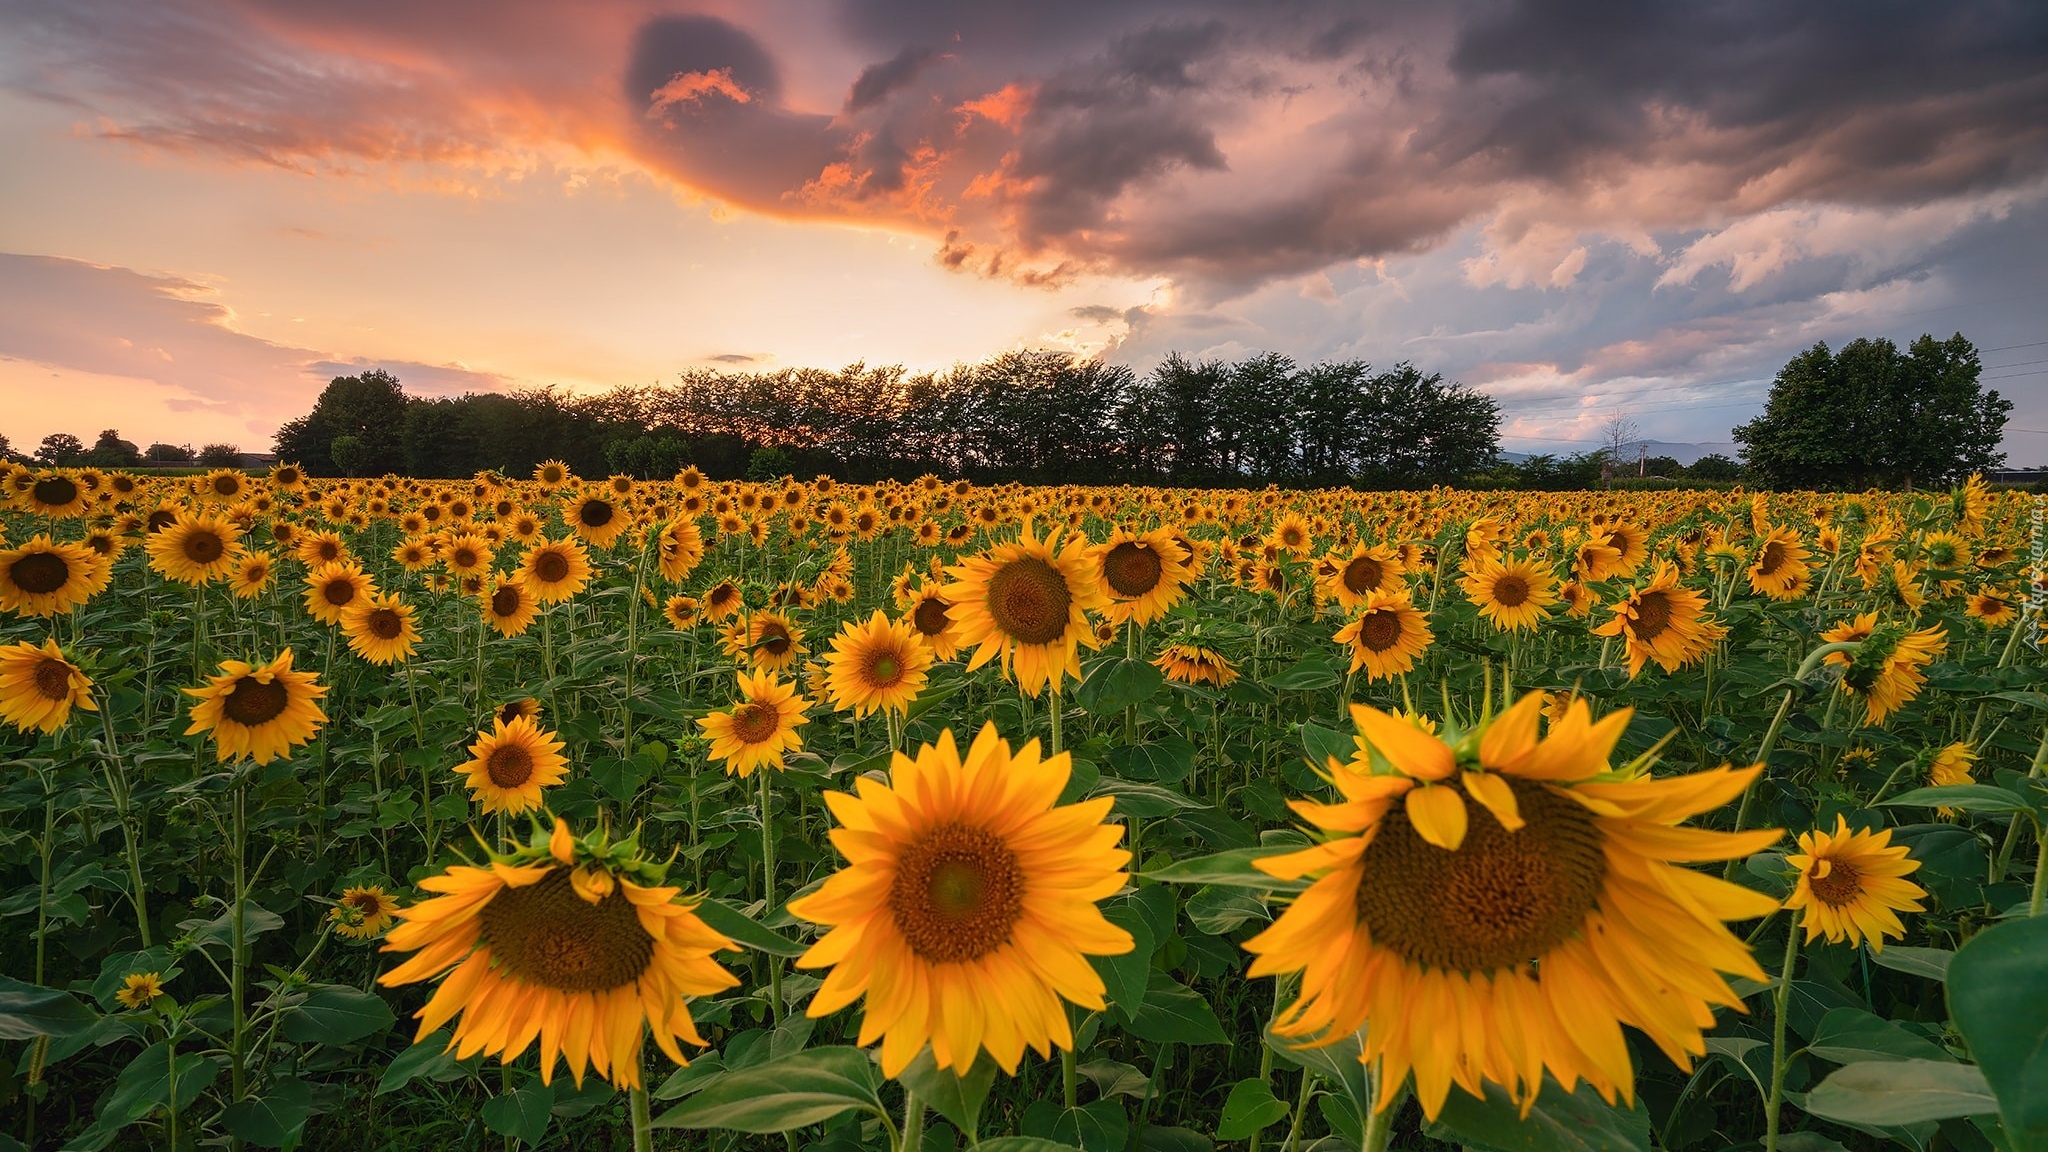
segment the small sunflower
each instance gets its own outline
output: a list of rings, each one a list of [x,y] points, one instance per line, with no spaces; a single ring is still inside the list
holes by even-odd
[[[242,554],[229,578],[232,591],[237,598],[252,599],[261,595],[274,581],[276,573],[276,559],[268,552],[253,549]]]
[[[1966,614],[1988,628],[1998,628],[2009,624],[2018,617],[2019,613],[2009,592],[1994,588],[1983,588],[1969,595],[1966,605]]]
[[[677,1064],[688,1063],[675,1039],[703,1044],[689,1015],[688,1000],[737,986],[738,981],[710,957],[738,946],[703,923],[676,887],[663,886],[665,867],[642,858],[635,840],[614,843],[602,835],[577,839],[559,818],[551,835],[537,830],[530,845],[494,855],[488,868],[457,865],[420,883],[435,896],[396,912],[403,922],[389,931],[383,950],[417,953],[378,979],[387,988],[445,976],[426,1005],[416,1013],[420,1041],[461,1013],[450,1044],[460,1058],[483,1053],[511,1063],[538,1039],[542,1083],[551,1083],[559,1054],[579,1087],[588,1068],[626,1089],[641,1086],[641,1051],[646,1034]]]
[[[111,576],[111,564],[83,544],[55,543],[46,535],[38,535],[16,548],[0,548],[0,610],[40,617],[67,614],[106,587]]]
[[[631,521],[612,497],[595,493],[587,493],[579,497],[563,502],[563,520],[576,535],[600,550],[610,548]]]
[[[414,622],[415,609],[392,594],[379,594],[359,600],[344,610],[341,625],[353,652],[372,663],[386,665],[401,661],[411,656],[421,636]]]
[[[1705,595],[1680,585],[1678,569],[1667,561],[1658,563],[1649,582],[1612,606],[1615,619],[1592,630],[1595,635],[1624,637],[1630,677],[1638,675],[1646,662],[1653,660],[1666,672],[1672,672],[1699,659],[1728,632],[1704,613]]]
[[[562,487],[573,479],[573,474],[566,464],[558,460],[551,459],[543,462],[536,467],[532,477],[545,489],[552,490]]]
[[[1119,527],[1106,542],[1094,548],[1098,580],[1108,599],[1101,612],[1115,624],[1147,625],[1178,604],[1194,575],[1182,561],[1182,553],[1170,530],[1162,527],[1137,535]]]
[[[350,555],[347,545],[338,532],[326,529],[307,531],[297,537],[296,554],[299,560],[310,568],[314,568],[348,559]]]
[[[725,619],[737,613],[744,605],[744,597],[738,585],[729,579],[720,581],[706,590],[701,599],[705,618],[714,621]]]
[[[1086,613],[1104,608],[1109,601],[1096,581],[1086,538],[1076,533],[1061,548],[1061,533],[1056,531],[1040,542],[1027,521],[1018,542],[1000,544],[945,570],[954,580],[940,589],[959,634],[961,647],[975,649],[967,667],[972,671],[999,657],[1006,676],[1013,672],[1021,692],[1036,697],[1049,687],[1058,696],[1065,677],[1080,678],[1079,647],[1097,645]]]
[[[788,670],[805,651],[802,641],[805,633],[782,613],[771,611],[754,611],[734,627],[725,638],[726,650],[735,657],[744,655],[754,669],[773,673]]]
[[[347,888],[328,916],[338,934],[353,939],[371,939],[378,935],[394,921],[400,906],[381,886],[352,886]]]
[[[1949,744],[1938,750],[1929,758],[1929,786],[1942,786],[1970,785],[1974,782],[1970,767],[1980,758],[1969,741],[1957,741]],[[1957,814],[1957,809],[1939,807],[1937,812],[1944,817],[1951,817]]]
[[[495,719],[493,731],[479,736],[469,749],[473,759],[455,770],[467,773],[466,785],[486,813],[499,812],[514,815],[541,807],[544,787],[560,783],[566,777],[567,761],[559,752],[566,745],[553,734],[541,729],[533,717],[522,715],[511,720]]]
[[[309,572],[305,579],[306,589],[304,597],[308,613],[321,624],[339,624],[348,608],[377,595],[377,586],[353,558],[323,564]]]
[[[489,570],[494,557],[494,550],[481,535],[474,533],[462,533],[446,540],[439,552],[439,560],[450,575],[458,577],[477,575]]]
[[[311,741],[328,717],[316,702],[328,689],[318,684],[316,673],[292,671],[293,651],[287,648],[278,658],[260,668],[238,660],[222,661],[220,674],[211,677],[207,686],[182,690],[198,699],[191,708],[191,724],[185,735],[212,732],[219,761],[247,757],[262,765],[279,756],[289,757],[291,747]]]
[[[911,593],[905,606],[905,617],[912,625],[938,661],[949,661],[957,655],[960,645],[960,633],[950,614],[949,607],[938,584],[927,584]]]
[[[537,721],[543,710],[539,701],[532,697],[520,697],[505,702],[497,708],[495,714],[498,719],[508,724],[521,717],[533,718]]]
[[[125,1007],[136,1010],[148,1008],[156,998],[165,994],[162,985],[161,974],[157,972],[127,974],[124,978],[123,986],[115,992],[116,1000]]]
[[[1784,901],[1787,909],[1804,909],[1801,919],[1809,943],[1824,934],[1831,944],[1846,941],[1853,946],[1868,940],[1873,951],[1881,951],[1885,937],[1903,938],[1904,928],[1897,915],[1899,911],[1921,911],[1925,889],[1905,878],[1920,867],[1920,862],[1908,858],[1908,846],[1890,846],[1891,828],[1876,832],[1849,829],[1845,816],[1838,813],[1836,830],[1831,833],[1815,830],[1799,836],[1800,852],[1787,855],[1787,862],[1800,871],[1794,893]]]
[[[98,711],[90,693],[94,682],[66,657],[54,640],[46,638],[39,647],[25,640],[0,647],[0,717],[22,731],[33,729],[47,735],[55,732],[66,723],[74,706],[85,711]]]
[[[934,659],[931,649],[919,639],[916,628],[907,620],[892,621],[878,608],[866,622],[848,621],[831,643],[831,654],[826,657],[826,690],[835,709],[852,709],[857,720],[877,710],[904,714],[926,684],[928,671]]]
[[[581,544],[569,537],[556,542],[543,538],[528,551],[515,575],[545,605],[571,598],[585,586],[592,574],[587,555]]]
[[[803,714],[810,701],[798,693],[794,682],[781,682],[772,672],[756,671],[738,676],[742,699],[728,711],[710,713],[697,721],[710,743],[709,756],[724,763],[727,770],[744,778],[763,765],[783,769],[785,754],[802,749],[802,740],[795,729],[809,721]]]
[[[806,1011],[816,1019],[866,997],[858,1043],[880,1042],[882,1072],[895,1077],[929,1044],[937,1066],[965,1073],[982,1050],[1013,1075],[1027,1045],[1043,1056],[1074,1044],[1063,1000],[1101,1011],[1105,987],[1087,957],[1125,954],[1135,945],[1130,935],[1104,918],[1096,903],[1123,887],[1129,852],[1117,847],[1125,829],[1103,822],[1112,805],[1108,796],[1063,806],[1056,802],[1072,771],[1067,753],[1041,759],[1036,740],[1014,752],[989,723],[962,757],[950,729],[914,756],[895,754],[888,782],[859,780],[858,794],[826,793],[827,804],[839,824],[830,838],[849,863],[811,895],[789,902],[790,913],[832,929],[795,963],[802,968],[831,968]]]
[[[1190,684],[1204,683],[1220,687],[1227,687],[1239,677],[1238,671],[1230,661],[1214,650],[1197,644],[1182,643],[1168,645],[1152,663],[1164,672],[1168,680]]]
[[[1808,550],[1798,534],[1791,529],[1782,526],[1773,529],[1767,536],[1756,542],[1754,561],[1747,570],[1749,586],[1753,591],[1776,600],[1796,599],[1803,595],[1809,575]]]
[[[1554,577],[1546,566],[1527,560],[1495,561],[1469,568],[1459,583],[1471,601],[1501,631],[1534,630],[1545,618],[1547,608],[1557,603]]]
[[[514,577],[500,575],[493,578],[486,594],[481,597],[480,611],[485,622],[503,637],[514,637],[524,633],[536,617],[539,607],[538,601],[527,584]]]
[[[687,631],[703,619],[698,602],[694,597],[680,594],[669,596],[663,606],[663,614],[671,626],[679,630]]]
[[[694,518],[676,518],[664,525],[656,540],[658,569],[663,579],[672,583],[679,583],[686,579],[701,561],[705,550],[703,538]]]
[[[1433,642],[1434,636],[1424,613],[1414,606],[1407,589],[1398,592],[1369,592],[1361,602],[1361,613],[1333,636],[1334,642],[1351,648],[1350,672],[1355,673],[1363,667],[1369,679],[1374,681],[1406,673]]]

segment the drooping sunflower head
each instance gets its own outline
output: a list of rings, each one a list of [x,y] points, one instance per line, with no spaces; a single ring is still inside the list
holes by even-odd
[[[48,535],[37,535],[16,548],[0,548],[0,610],[40,617],[67,614],[106,587],[111,575],[111,562],[80,543],[54,543]]]
[[[1213,649],[1198,644],[1181,643],[1167,646],[1152,663],[1163,670],[1168,680],[1191,684],[1206,684],[1226,688],[1238,678],[1239,672],[1227,658]]]
[[[455,770],[466,775],[465,784],[486,813],[516,814],[539,808],[543,799],[542,788],[560,783],[566,776],[567,760],[560,753],[565,744],[552,733],[541,729],[534,716],[520,715],[509,721],[495,717],[491,733],[481,733],[469,749],[473,759]]]
[[[1865,724],[1876,725],[1912,701],[1927,681],[1923,669],[1946,651],[1946,630],[1939,626],[1912,632],[1904,625],[1878,625],[1860,637],[1840,636],[1861,641],[1850,659],[1841,681],[1842,691],[1866,702]],[[1858,618],[1856,624],[1874,623],[1875,613]],[[1823,634],[1823,639],[1835,639],[1843,627]]]
[[[1909,859],[1907,845],[1891,846],[1891,829],[1851,831],[1843,814],[1837,814],[1837,827],[1832,833],[1815,830],[1799,836],[1799,852],[1786,855],[1787,862],[1799,871],[1794,893],[1784,901],[1787,909],[1804,909],[1801,921],[1809,942],[1824,935],[1829,942],[1857,945],[1867,940],[1874,951],[1881,951],[1885,937],[1900,938],[1905,934],[1897,912],[1922,910],[1925,890],[1905,877],[1918,870],[1921,862]]]
[[[278,658],[260,667],[236,660],[222,661],[220,673],[210,678],[208,685],[183,690],[198,699],[191,708],[191,724],[185,735],[212,732],[219,762],[246,757],[261,765],[279,756],[289,757],[291,747],[309,742],[328,718],[316,700],[326,694],[315,673],[292,671],[293,651],[287,648]]]
[[[780,681],[772,671],[760,670],[739,674],[740,701],[726,712],[714,712],[697,720],[710,745],[709,756],[724,763],[728,770],[744,778],[763,765],[782,770],[787,754],[802,749],[802,740],[795,729],[809,721],[803,714],[810,702],[796,691],[796,683]]]
[[[925,685],[934,653],[919,637],[917,628],[907,619],[892,621],[878,608],[866,622],[848,621],[832,642],[827,661],[827,692],[835,709],[852,709],[857,719],[877,710],[904,714]]]
[[[17,728],[52,734],[64,725],[74,707],[87,711],[99,710],[91,696],[92,680],[64,654],[54,640],[46,638],[39,646],[24,640],[0,647],[0,717]]]
[[[378,979],[386,987],[445,977],[417,1016],[420,1040],[459,1015],[451,1042],[457,1052],[496,1055],[509,1064],[538,1039],[542,1082],[550,1083],[560,1054],[578,1085],[589,1070],[625,1088],[641,1086],[641,1050],[646,1034],[677,1064],[688,1063],[676,1041],[703,1044],[689,1015],[688,1000],[732,988],[739,982],[712,959],[712,953],[738,946],[703,923],[677,888],[663,885],[665,867],[644,858],[634,837],[615,842],[601,832],[579,838],[558,818],[551,832],[537,825],[530,843],[493,855],[489,867],[454,866],[420,884],[434,896],[395,913],[402,922],[387,934],[384,950],[417,953]]]

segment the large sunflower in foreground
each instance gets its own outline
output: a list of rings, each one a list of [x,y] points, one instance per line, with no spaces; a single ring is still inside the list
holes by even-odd
[[[1538,1093],[1546,1070],[1569,1091],[1583,1078],[1609,1100],[1633,1098],[1633,1068],[1622,1025],[1640,1030],[1682,1069],[1702,1053],[1715,1006],[1743,1009],[1722,973],[1765,979],[1745,945],[1720,923],[1768,915],[1776,901],[1683,865],[1746,856],[1777,840],[1779,831],[1723,833],[1676,826],[1741,795],[1761,766],[1653,780],[1643,761],[1615,771],[1608,760],[1632,713],[1622,709],[1594,724],[1584,702],[1575,700],[1539,741],[1544,695],[1534,693],[1474,730],[1432,735],[1404,719],[1354,704],[1360,755],[1327,769],[1340,803],[1292,802],[1293,809],[1328,838],[1314,847],[1257,861],[1272,876],[1314,880],[1270,928],[1246,943],[1255,977],[1301,971],[1300,997],[1277,1018],[1276,1033],[1308,1043],[1331,1042],[1364,1030],[1363,1061],[1378,1064],[1390,1089],[1414,1073],[1416,1094],[1427,1116],[1436,1117],[1454,1083],[1477,1096],[1489,1080],[1525,1102]]]
[[[1786,855],[1787,862],[1800,871],[1794,893],[1784,901],[1787,909],[1804,909],[1800,922],[1809,943],[1823,934],[1832,943],[1847,941],[1853,946],[1867,939],[1874,951],[1880,951],[1886,936],[1903,937],[1905,929],[1895,913],[1922,910],[1926,890],[1904,878],[1919,868],[1921,862],[1909,859],[1907,845],[1891,846],[1891,828],[1879,831],[1851,830],[1840,813],[1833,833],[1815,830],[1799,836],[1799,852]]]
[[[1179,602],[1194,574],[1183,561],[1183,553],[1171,530],[1162,526],[1140,534],[1119,527],[1106,542],[1094,548],[1100,585],[1108,599],[1101,612],[1116,624],[1146,625],[1157,619]]]
[[[1036,697],[1049,686],[1057,696],[1067,675],[1080,679],[1079,646],[1097,647],[1086,613],[1104,608],[1109,603],[1096,580],[1088,540],[1076,533],[1062,546],[1058,530],[1040,541],[1027,521],[1017,542],[1003,543],[945,570],[954,580],[941,588],[963,648],[975,649],[967,667],[971,671],[999,657],[1006,675],[1013,674],[1023,694]]]
[[[1654,660],[1667,674],[1702,658],[1728,631],[1705,614],[1706,598],[1702,593],[1680,585],[1678,568],[1668,562],[1659,562],[1648,583],[1611,607],[1615,618],[1592,629],[1594,635],[1624,637],[1630,677],[1638,675],[1646,662]]]
[[[567,761],[560,753],[565,743],[540,727],[534,716],[518,715],[510,720],[495,718],[493,731],[479,736],[469,749],[473,759],[455,769],[467,774],[465,784],[486,813],[519,814],[542,806],[542,788],[560,783],[566,775]]]
[[[67,614],[107,586],[111,573],[111,563],[83,544],[53,542],[47,535],[38,535],[16,548],[0,548],[0,610],[42,617]]]
[[[906,620],[892,621],[878,608],[866,622],[848,621],[831,643],[831,653],[825,658],[827,692],[835,709],[852,709],[857,720],[877,710],[904,714],[925,685],[934,653],[918,637],[916,628]]]
[[[1096,903],[1123,887],[1129,853],[1117,847],[1124,829],[1104,822],[1112,804],[1107,796],[1061,807],[1056,802],[1070,775],[1071,759],[1065,752],[1042,760],[1035,740],[1014,753],[989,723],[962,758],[950,730],[912,756],[895,754],[888,782],[857,780],[858,795],[830,792],[824,796],[838,824],[830,838],[849,863],[811,895],[789,902],[790,913],[833,928],[795,963],[802,968],[831,968],[808,1007],[810,1017],[826,1016],[866,996],[858,1044],[881,1042],[882,1071],[893,1078],[929,1043],[937,1066],[966,1073],[982,1049],[1012,1075],[1027,1044],[1042,1056],[1074,1044],[1062,998],[1089,1009],[1102,1010],[1105,986],[1086,957],[1124,954],[1135,946],[1129,934],[1104,919]]]
[[[725,763],[728,770],[744,778],[763,765],[782,769],[785,755],[802,748],[802,739],[794,729],[809,722],[803,714],[810,702],[797,692],[794,682],[782,682],[771,671],[740,672],[738,684],[743,698],[728,711],[710,713],[697,721],[710,745],[710,756]]]
[[[1337,632],[1332,639],[1351,648],[1350,673],[1365,670],[1370,681],[1407,673],[1435,639],[1425,614],[1414,606],[1407,589],[1393,592],[1370,592],[1361,600],[1361,613]]]
[[[191,723],[186,736],[212,731],[219,761],[242,757],[254,759],[260,766],[279,756],[288,757],[292,746],[309,742],[328,718],[317,701],[328,689],[318,684],[316,673],[292,671],[293,651],[289,648],[269,664],[258,667],[235,659],[221,662],[222,673],[211,677],[207,686],[182,690],[198,698],[191,710]]]
[[[397,911],[402,923],[388,932],[384,950],[418,953],[378,979],[387,988],[445,975],[427,1004],[417,1012],[420,1041],[460,1013],[450,1044],[458,1056],[496,1055],[509,1064],[538,1040],[542,1083],[550,1083],[559,1054],[579,1087],[588,1068],[623,1088],[640,1087],[642,1046],[647,1032],[674,1062],[688,1063],[675,1040],[703,1045],[688,1011],[688,999],[732,988],[739,982],[710,957],[738,946],[703,922],[675,887],[663,886],[664,867],[641,859],[635,842],[610,843],[602,834],[578,840],[558,818],[551,836],[538,830],[529,845],[492,858],[489,868],[458,865],[422,881],[420,887],[438,895]]]
[[[99,710],[89,694],[94,682],[66,657],[55,641],[46,638],[40,647],[24,640],[0,648],[0,718],[20,729],[50,734],[64,725],[74,707],[88,711]]]

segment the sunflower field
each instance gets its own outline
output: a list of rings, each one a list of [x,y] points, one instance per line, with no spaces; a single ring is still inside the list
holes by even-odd
[[[173,478],[12,467],[0,486],[0,1149],[151,1148],[1068,1151],[2036,1149],[2048,1144],[2048,675],[2040,654],[2038,508],[1976,482],[1937,494],[1244,491],[911,483],[582,480],[552,461],[529,478],[310,480],[296,467]]]

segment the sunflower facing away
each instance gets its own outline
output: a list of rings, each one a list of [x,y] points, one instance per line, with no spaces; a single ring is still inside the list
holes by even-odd
[[[727,712],[714,712],[697,720],[706,738],[711,741],[710,755],[742,778],[764,765],[782,769],[786,753],[802,749],[802,739],[794,729],[809,722],[803,714],[810,701],[796,692],[795,682],[781,682],[773,672],[762,670],[738,674],[742,699]]]
[[[399,909],[399,903],[379,886],[352,886],[345,889],[341,898],[330,911],[328,918],[335,926],[335,931],[343,936],[354,939],[373,939],[393,922]]]
[[[552,542],[543,538],[528,551],[515,575],[544,604],[552,604],[570,598],[582,589],[590,578],[591,570],[585,550],[573,537]]]
[[[1425,614],[1414,606],[1407,589],[1397,591],[1368,593],[1361,601],[1362,612],[1333,636],[1335,642],[1351,647],[1350,673],[1365,669],[1369,680],[1377,680],[1406,673],[1434,639]]]
[[[1191,684],[1203,683],[1226,688],[1239,677],[1239,672],[1229,660],[1214,650],[1197,644],[1182,643],[1167,646],[1152,663],[1164,672],[1168,680]]]
[[[950,729],[912,756],[895,754],[888,783],[860,778],[857,795],[829,791],[824,797],[837,823],[830,836],[848,864],[811,895],[789,903],[791,914],[832,927],[796,964],[803,968],[831,968],[807,1009],[811,1017],[827,1016],[866,996],[858,1044],[880,1042],[883,1073],[897,1076],[928,1043],[938,1067],[965,1072],[983,1049],[1012,1075],[1027,1044],[1043,1057],[1074,1044],[1062,998],[1094,1011],[1104,1008],[1104,984],[1086,957],[1127,954],[1135,945],[1130,935],[1103,918],[1096,903],[1123,888],[1129,853],[1118,847],[1125,829],[1103,822],[1112,805],[1108,796],[1061,807],[1056,802],[1071,773],[1068,754],[1041,759],[1036,740],[1014,752],[989,723],[962,758]]]
[[[279,756],[289,757],[291,747],[309,742],[328,718],[317,702],[328,690],[317,683],[316,673],[292,671],[293,650],[287,648],[278,658],[260,668],[235,659],[221,662],[222,673],[211,677],[207,686],[182,690],[198,698],[191,710],[191,724],[185,735],[213,732],[218,761],[247,757],[262,765]]]
[[[1078,647],[1097,645],[1086,613],[1104,608],[1109,601],[1096,582],[1087,538],[1075,533],[1061,549],[1061,533],[1056,531],[1040,542],[1027,521],[1019,541],[1000,544],[945,570],[954,580],[941,589],[964,648],[975,649],[968,665],[970,671],[1000,657],[1005,675],[1013,674],[1023,694],[1036,697],[1049,686],[1058,695],[1065,676],[1080,678]]]
[[[111,575],[111,565],[83,544],[55,543],[46,535],[38,535],[16,548],[0,548],[0,610],[41,617],[66,614],[105,588]]]
[[[66,657],[54,640],[46,638],[40,647],[25,640],[0,647],[0,717],[17,728],[51,734],[66,724],[73,707],[90,712],[99,710],[89,694],[94,682]]]
[[[1095,547],[1098,579],[1108,598],[1102,613],[1115,624],[1147,625],[1178,604],[1193,576],[1170,529],[1162,527],[1137,535],[1119,527],[1107,542]]]
[[[1545,618],[1547,609],[1558,602],[1553,574],[1546,566],[1527,560],[1493,561],[1470,567],[1459,582],[1468,598],[1498,630],[1505,632],[1536,628]]]
[[[558,818],[551,836],[537,829],[531,844],[492,858],[489,868],[458,865],[419,884],[437,895],[396,913],[403,922],[387,934],[384,950],[417,953],[378,979],[387,988],[444,976],[428,1003],[418,1011],[417,1043],[460,1013],[450,1044],[460,1059],[482,1052],[510,1063],[538,1040],[542,1083],[550,1083],[559,1054],[579,1087],[588,1068],[626,1089],[641,1086],[641,1054],[646,1033],[677,1064],[688,1063],[675,1040],[702,1045],[686,1001],[736,986],[739,981],[712,959],[712,953],[738,947],[701,921],[676,887],[663,886],[664,867],[642,859],[633,840],[611,843],[602,833],[578,840]]]
[[[852,709],[858,720],[877,710],[903,714],[926,684],[928,670],[933,661],[933,651],[919,639],[916,628],[906,620],[892,621],[878,608],[866,622],[848,621],[831,643],[831,652],[826,658],[826,690],[835,710]]]
[[[516,578],[501,575],[493,578],[485,595],[481,597],[480,611],[484,620],[501,636],[509,638],[524,634],[538,613],[538,601],[527,585]]]
[[[1875,832],[1849,829],[1845,816],[1838,813],[1836,831],[1829,833],[1817,829],[1799,836],[1799,852],[1786,855],[1787,862],[1800,871],[1795,890],[1785,901],[1785,908],[1805,910],[1800,920],[1809,943],[1824,934],[1831,944],[1845,941],[1854,946],[1868,939],[1873,951],[1881,951],[1885,936],[1904,937],[1904,928],[1896,912],[1921,910],[1925,889],[1905,878],[1920,867],[1920,862],[1908,858],[1908,846],[1890,846],[1891,828]]]
[[[1638,675],[1646,662],[1653,660],[1666,672],[1672,672],[1703,657],[1728,631],[1705,615],[1706,596],[1694,590],[1680,586],[1678,569],[1667,561],[1658,563],[1649,582],[1613,606],[1614,619],[1591,630],[1595,635],[1624,637],[1630,677]]]
[[[535,718],[521,714],[510,720],[495,718],[493,732],[481,734],[469,749],[473,759],[455,770],[467,773],[466,785],[485,813],[501,812],[514,815],[541,807],[544,787],[560,783],[566,775],[567,761],[560,753],[565,743],[540,728]]]
[[[1300,997],[1277,1018],[1276,1033],[1310,1044],[1340,1040],[1364,1028],[1363,1062],[1378,1062],[1389,1089],[1414,1073],[1416,1096],[1433,1120],[1454,1084],[1477,1096],[1489,1080],[1524,1102],[1535,1098],[1546,1070],[1569,1091],[1583,1078],[1608,1100],[1633,1098],[1633,1067],[1621,1025],[1638,1028],[1682,1069],[1705,1050],[1702,1030],[1714,1026],[1713,1006],[1743,1009],[1722,973],[1765,979],[1745,945],[1720,923],[1768,915],[1776,901],[1685,865],[1747,856],[1778,839],[1777,830],[1732,834],[1677,826],[1740,795],[1761,767],[1652,779],[1646,759],[1616,771],[1608,760],[1632,713],[1622,709],[1593,724],[1584,701],[1574,700],[1544,740],[1537,737],[1545,699],[1539,692],[1471,730],[1432,735],[1402,718],[1354,704],[1360,751],[1348,765],[1331,760],[1326,772],[1342,797],[1338,804],[1292,801],[1293,810],[1326,835],[1323,844],[1257,861],[1272,876],[1314,881],[1271,927],[1246,943],[1253,977],[1301,972]]]
[[[409,658],[421,637],[414,623],[414,607],[402,603],[396,595],[381,594],[359,600],[344,610],[341,623],[351,650],[371,663],[386,665]]]
[[[1927,679],[1921,669],[1946,651],[1946,631],[1938,626],[1911,632],[1903,625],[1878,626],[1876,613],[1871,611],[1821,633],[1823,642],[1856,642],[1860,645],[1854,653],[1838,652],[1825,657],[1828,663],[1847,665],[1841,681],[1841,691],[1866,703],[1865,725],[1877,725],[1915,698]]]

